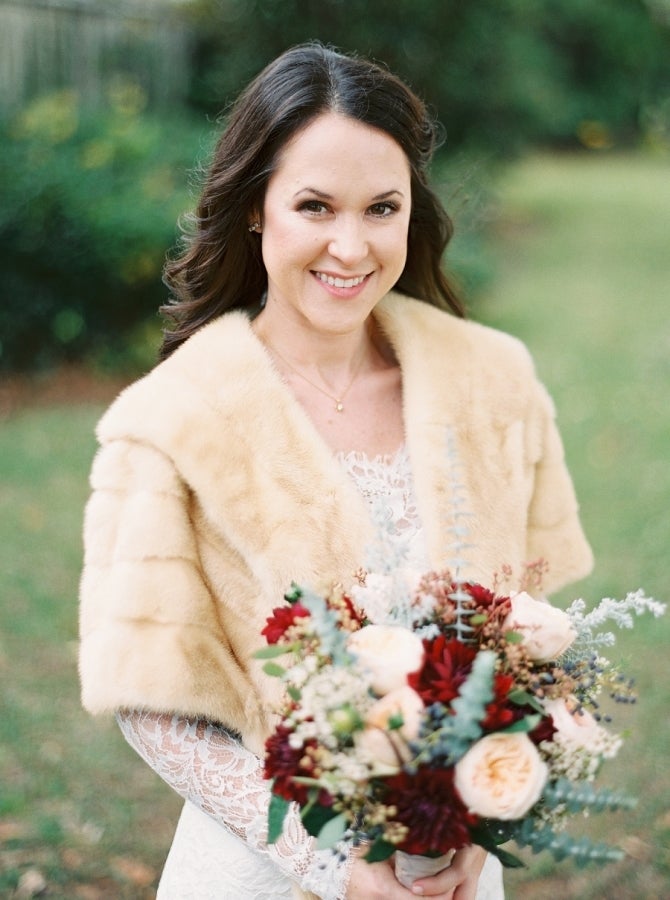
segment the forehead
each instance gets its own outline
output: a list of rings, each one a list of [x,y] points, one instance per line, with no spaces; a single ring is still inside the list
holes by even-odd
[[[270,182],[296,185],[303,183],[324,189],[328,183],[342,181],[351,184],[363,182],[370,185],[371,190],[383,183],[383,190],[407,190],[410,179],[409,161],[400,145],[387,133],[345,116],[330,112],[319,116],[293,136],[280,153],[276,168]]]

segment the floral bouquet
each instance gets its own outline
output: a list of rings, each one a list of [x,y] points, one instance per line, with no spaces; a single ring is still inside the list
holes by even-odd
[[[631,798],[593,786],[600,763],[616,755],[622,740],[604,727],[598,705],[606,693],[623,704],[633,701],[632,685],[601,652],[614,639],[611,633],[596,630],[609,618],[621,627],[631,627],[633,613],[664,613],[664,606],[636,591],[620,601],[606,599],[587,615],[583,601],[575,601],[565,613],[525,591],[503,594],[499,578],[491,589],[456,578],[449,570],[416,577],[400,570],[386,576],[359,572],[358,583],[347,592],[338,587],[320,594],[296,587],[270,617],[263,632],[269,645],[256,655],[267,660],[264,671],[283,680],[287,698],[279,723],[266,744],[265,776],[272,781],[268,840],[277,840],[290,803],[297,802],[305,828],[324,848],[343,842],[367,847],[365,858],[372,863],[395,855],[397,877],[404,883],[446,867],[455,851],[469,844],[480,845],[510,867],[523,864],[501,846],[508,841],[579,862],[616,860],[623,855],[617,848],[571,837],[564,828],[571,814],[588,810],[601,811],[633,806]],[[543,565],[529,566],[524,585],[538,584]]]

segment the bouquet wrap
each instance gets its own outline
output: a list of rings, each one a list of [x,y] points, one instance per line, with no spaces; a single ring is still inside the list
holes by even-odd
[[[395,856],[395,873],[398,880],[403,886],[409,889],[416,879],[434,875],[446,868],[451,864],[455,851],[451,850],[444,855],[437,857],[431,857],[407,853],[403,851],[396,851]]]

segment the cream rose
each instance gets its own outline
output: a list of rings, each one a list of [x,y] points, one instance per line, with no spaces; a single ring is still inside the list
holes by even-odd
[[[347,647],[356,657],[361,667],[371,675],[371,687],[376,694],[383,696],[396,689],[407,685],[407,675],[418,670],[424,660],[424,650],[422,641],[418,636],[404,627],[391,625],[368,625],[350,635],[347,642]]]
[[[486,735],[473,745],[455,766],[455,785],[465,804],[471,812],[484,817],[502,820],[513,820],[522,817],[539,799],[548,776],[548,769],[531,740],[523,733],[497,734]]]
[[[538,662],[548,662],[556,659],[565,652],[575,639],[576,634],[569,617],[566,613],[546,602],[536,600],[524,591],[511,596],[511,610],[504,623],[506,629],[520,633],[530,658]]]

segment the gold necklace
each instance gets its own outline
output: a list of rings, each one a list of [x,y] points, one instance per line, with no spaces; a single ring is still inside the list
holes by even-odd
[[[326,396],[335,403],[335,410],[339,413],[344,412],[344,408],[343,401],[358,376],[363,360],[363,355],[357,365],[350,381],[342,393],[338,397],[330,393],[310,379],[291,364],[273,345],[266,341],[266,344],[273,353],[282,360],[287,367],[296,375]]]

